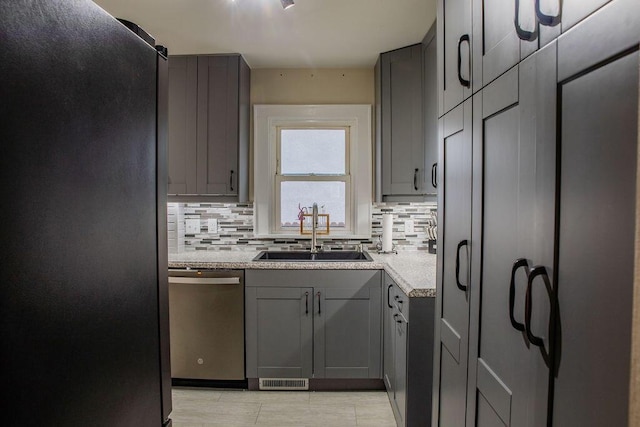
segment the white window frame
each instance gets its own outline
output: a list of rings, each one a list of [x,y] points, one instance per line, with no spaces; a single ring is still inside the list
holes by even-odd
[[[346,203],[347,213],[344,229],[332,229],[328,238],[371,238],[372,164],[371,105],[254,105],[254,233],[256,237],[290,237],[301,238],[301,235],[282,228],[280,223],[279,206],[278,150],[279,128],[348,128],[347,174],[350,182],[346,187]],[[315,175],[316,180],[336,180],[334,175]],[[309,175],[300,175],[300,180],[309,180]]]

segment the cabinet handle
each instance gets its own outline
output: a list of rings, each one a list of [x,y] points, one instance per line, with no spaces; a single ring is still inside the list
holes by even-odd
[[[318,313],[320,316],[321,312],[321,293],[319,292],[317,292],[318,302]]]
[[[309,292],[305,292],[305,314],[308,315],[308,300]]]
[[[233,180],[234,172],[232,169],[230,172],[230,182],[229,180],[230,191],[234,191],[233,184]]]
[[[521,28],[519,21],[519,15],[520,5],[519,7],[520,0],[515,0],[515,11],[514,24],[516,32],[518,36],[521,40],[528,41],[532,41],[536,40],[537,36],[537,28],[534,28],[534,31],[528,31]]]
[[[459,279],[460,265],[460,250],[463,246],[467,246],[468,244],[468,240],[462,240],[457,246],[456,257],[455,272],[455,276],[457,287],[461,290],[466,292],[468,288],[468,286],[462,284]]]
[[[417,192],[418,188],[417,177],[419,169],[415,167],[413,181],[414,188]]]
[[[559,3],[560,12],[557,16],[549,15],[544,14],[540,9],[540,0],[535,0],[535,4],[536,14],[538,20],[540,24],[547,26],[554,26],[561,22],[561,3]]]
[[[393,286],[393,284],[389,284],[391,285],[388,285],[387,294],[387,302],[388,308],[393,308],[393,307],[390,303],[390,291]]]
[[[556,317],[557,303],[555,293],[551,286],[547,271],[544,266],[538,266],[531,269],[528,280],[527,286],[525,306],[525,318],[526,334],[531,344],[539,347],[546,364],[550,368],[553,352],[554,340],[554,324]],[[542,338],[534,336],[531,330],[532,300],[532,285],[536,277],[542,276],[551,305],[549,323],[548,322],[549,344],[550,347],[548,353],[544,347],[544,342]]]
[[[435,188],[437,188],[437,162],[433,164],[431,170],[431,178],[432,186]]]
[[[465,87],[470,88],[471,85],[470,80],[464,79],[461,74],[462,56],[461,51],[461,47],[462,43],[466,41],[469,45],[470,47],[470,38],[468,34],[463,34],[460,38],[458,42],[458,76],[460,84]]]
[[[528,263],[526,259],[521,258],[514,263],[512,267],[511,277],[509,289],[509,314],[511,323],[514,328],[519,331],[525,331],[525,325],[515,320],[514,313],[515,291],[515,275],[518,269],[524,267],[528,267]],[[528,276],[528,268],[526,271]]]

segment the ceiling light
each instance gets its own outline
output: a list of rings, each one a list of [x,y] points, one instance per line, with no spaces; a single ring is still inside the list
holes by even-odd
[[[285,10],[291,7],[292,6],[294,6],[294,0],[281,0],[282,5]]]

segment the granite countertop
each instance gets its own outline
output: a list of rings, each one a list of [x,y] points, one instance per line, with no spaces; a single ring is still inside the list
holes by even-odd
[[[183,268],[234,269],[377,269],[384,269],[408,297],[436,297],[436,256],[422,251],[406,251],[395,254],[378,254],[369,252],[374,262],[308,262],[270,261],[251,261],[259,252],[251,251],[198,251],[194,252],[169,253],[169,268]]]

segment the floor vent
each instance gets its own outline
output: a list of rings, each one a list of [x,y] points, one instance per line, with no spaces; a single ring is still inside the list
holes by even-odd
[[[308,379],[272,378],[259,378],[259,390],[309,390],[309,384]]]

